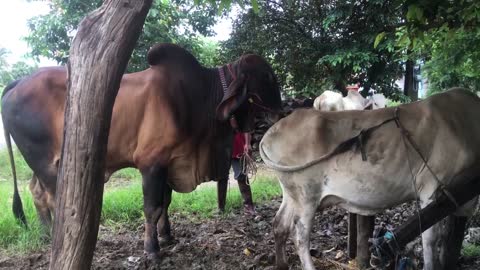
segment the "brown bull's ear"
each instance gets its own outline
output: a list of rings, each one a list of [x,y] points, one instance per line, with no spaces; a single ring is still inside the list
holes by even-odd
[[[236,80],[232,82],[219,105],[218,105],[216,113],[218,119],[222,121],[227,120],[234,111],[245,101],[247,92],[246,79],[243,74],[236,79]]]

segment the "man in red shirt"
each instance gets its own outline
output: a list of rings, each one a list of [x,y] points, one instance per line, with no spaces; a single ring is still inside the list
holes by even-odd
[[[243,199],[244,205],[244,212],[251,215],[255,214],[255,209],[253,203],[252,194],[248,179],[248,177],[243,170],[244,166],[242,156],[245,154],[249,154],[251,150],[251,137],[250,133],[236,133],[234,137],[233,144],[232,157],[231,164],[234,173],[234,177],[237,181],[239,188],[241,194]],[[219,210],[223,213],[225,206],[225,195],[222,196],[222,194],[226,194],[226,190],[228,186],[228,176],[227,179],[222,180],[218,181],[217,185],[218,191],[218,202]]]

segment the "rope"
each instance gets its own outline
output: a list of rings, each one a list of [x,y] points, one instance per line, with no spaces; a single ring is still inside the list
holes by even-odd
[[[420,211],[420,204],[418,192],[418,189],[416,185],[416,175],[414,175],[413,170],[409,156],[409,149],[407,143],[405,139],[405,135],[401,136],[405,147],[406,152],[407,161],[411,175],[412,184],[414,189],[415,194],[415,198],[416,212],[418,217],[419,223],[419,230],[420,234],[422,233],[422,229]],[[396,121],[397,125],[401,130],[402,134],[404,134],[404,131],[399,124],[399,121],[396,109],[395,111],[395,116],[398,118],[394,121]]]
[[[399,107],[395,108],[394,115],[395,121],[397,125],[401,130],[403,137],[405,137],[417,153],[424,163],[425,167],[427,168],[439,185],[439,187],[455,206],[457,208],[461,207],[459,205],[451,193],[447,190],[445,185],[443,183],[433,171],[429,165],[426,158],[422,154],[418,145],[414,142],[409,133],[404,127],[401,123],[399,118],[398,115],[398,111]]]
[[[398,265],[397,270],[405,270],[413,268],[413,264],[410,258],[408,257],[402,257],[399,262]]]
[[[247,179],[253,179],[253,182],[247,181],[247,185],[251,185],[256,179],[257,167],[256,163],[249,153],[243,153],[241,157],[240,158],[240,162],[242,166],[242,173],[247,176]]]
[[[386,228],[385,224],[383,222],[380,226],[376,226],[374,233],[373,238],[369,240],[372,244],[372,251],[371,255],[370,264],[373,268],[377,269],[379,266],[383,269],[391,264],[392,260],[397,261],[398,257],[397,253],[400,249],[394,233]],[[388,250],[383,248],[384,243],[387,243]]]

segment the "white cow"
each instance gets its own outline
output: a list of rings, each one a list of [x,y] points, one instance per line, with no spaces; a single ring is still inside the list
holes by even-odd
[[[375,94],[369,99],[365,99],[359,92],[352,90],[348,91],[347,97],[343,97],[340,93],[327,90],[317,97],[314,101],[313,107],[318,110],[325,111],[334,111],[353,110],[376,109],[386,107],[386,98],[381,94]]]
[[[345,98],[340,93],[327,90],[314,100],[314,108],[318,110],[325,111],[361,110],[368,109],[377,109],[386,107],[386,97],[382,94],[373,94],[369,99],[365,99],[359,92],[350,90]],[[358,235],[354,232],[349,231],[349,244],[353,241],[357,242],[356,251],[356,256],[358,267],[364,267],[368,266],[369,258],[370,256],[368,248],[369,245],[368,238],[372,236],[373,231],[373,227],[359,227],[365,223],[369,224],[374,222],[374,217],[358,217],[358,223],[357,227],[359,228]],[[356,214],[349,214],[349,220],[357,219]]]
[[[387,107],[387,101],[386,97],[382,94],[373,94],[370,98],[370,99],[372,102],[372,108],[375,109],[383,108]]]
[[[278,122],[267,131],[259,145],[260,154],[265,164],[277,173],[283,192],[283,200],[274,220],[274,230],[277,268],[288,269],[285,251],[287,237],[291,231],[303,269],[315,269],[310,253],[310,236],[314,214],[319,209],[337,205],[350,212],[365,215],[372,215],[404,202],[419,198],[422,208],[434,200],[433,195],[442,183],[446,185],[460,180],[457,175],[480,176],[480,99],[474,94],[464,89],[457,88],[428,98],[422,101],[385,109],[366,111],[323,112],[315,110],[298,110]],[[437,224],[423,233],[424,269],[431,270],[454,269],[460,250],[462,237],[450,238],[449,243],[440,242],[446,238],[440,235],[450,231]],[[396,124],[396,119],[401,123],[428,162],[431,172]],[[475,202],[469,202],[454,213],[464,217],[473,213]],[[457,218],[457,228],[464,229],[466,218]],[[362,153],[367,157],[366,161],[362,161]],[[438,181],[432,176],[432,172],[438,177]],[[301,136],[297,130],[302,130]]]

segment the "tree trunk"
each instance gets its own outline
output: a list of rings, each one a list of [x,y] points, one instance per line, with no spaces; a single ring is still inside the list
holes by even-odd
[[[153,0],[106,0],[102,6],[88,15],[80,24],[71,47],[68,65],[68,92],[65,115],[64,140],[57,184],[56,212],[54,226],[50,269],[89,269],[91,265],[97,237],[102,203],[104,172],[105,174],[105,158],[112,111],[115,98],[130,55],[139,36],[147,13]]]
[[[404,89],[404,93],[405,95],[410,97],[412,102],[418,100],[418,91],[415,89],[414,84],[415,83],[414,76],[414,61],[410,60],[407,60],[406,65],[405,72]]]

